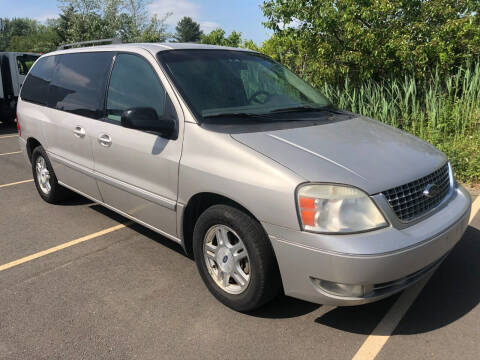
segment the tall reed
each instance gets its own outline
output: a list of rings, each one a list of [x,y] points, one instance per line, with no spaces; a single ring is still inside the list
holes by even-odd
[[[430,142],[446,153],[456,168],[458,179],[468,182],[480,182],[480,62],[475,64],[464,66],[449,76],[442,77],[437,73],[427,79],[419,81],[412,76],[406,76],[401,80],[395,79],[378,83],[371,81],[367,81],[354,86],[347,78],[342,86],[334,86],[325,83],[319,88],[330,100],[340,108],[364,115],[410,132]]]
[[[347,78],[342,86],[332,86],[324,83],[320,90],[340,108],[374,118],[393,126],[399,127],[427,139],[433,136],[452,137],[463,137],[467,135],[473,135],[479,133],[480,111],[480,64],[478,63],[473,66],[461,68],[453,75],[443,78],[436,74],[429,79],[419,82],[412,76],[407,76],[402,80],[394,79],[380,83],[369,81],[353,86]]]

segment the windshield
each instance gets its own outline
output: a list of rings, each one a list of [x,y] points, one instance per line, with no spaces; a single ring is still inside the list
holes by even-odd
[[[289,111],[313,110],[323,108],[330,105],[329,101],[320,93],[286,68],[264,56],[256,53],[240,51],[220,50],[196,50],[183,50],[163,51],[158,53],[159,59],[196,115],[202,118],[234,115],[254,115],[277,114],[283,110]]]

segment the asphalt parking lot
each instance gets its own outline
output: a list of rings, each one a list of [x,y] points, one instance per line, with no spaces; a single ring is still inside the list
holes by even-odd
[[[193,261],[186,257],[178,245],[81,197],[61,206],[49,205],[40,199],[33,184],[31,172],[19,150],[16,129],[0,125],[0,359],[321,359],[352,359],[357,353],[357,358],[370,359],[378,352],[377,359],[480,359],[480,212],[473,218],[463,238],[423,288],[391,335],[383,326],[406,293],[372,304],[357,307],[339,308],[312,304],[283,296],[252,314],[241,314],[228,309],[213,298],[202,283]],[[385,344],[376,352],[369,348],[372,333]],[[70,246],[48,254],[37,254],[66,243]],[[73,244],[68,242],[84,239]]]

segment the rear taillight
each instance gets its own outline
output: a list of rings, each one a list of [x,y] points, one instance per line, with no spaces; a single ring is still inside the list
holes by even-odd
[[[20,137],[21,135],[21,129],[18,117],[18,114],[16,114],[16,122],[17,130]]]

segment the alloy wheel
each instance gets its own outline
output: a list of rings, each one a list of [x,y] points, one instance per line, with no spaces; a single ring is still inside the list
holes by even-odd
[[[245,291],[249,284],[251,273],[250,262],[246,246],[236,232],[227,226],[223,225],[214,225],[205,233],[203,249],[206,266],[211,277],[220,288],[230,294],[239,294]]]
[[[47,195],[49,194],[51,190],[50,177],[50,173],[47,167],[46,162],[43,156],[38,156],[36,160],[36,173],[39,186],[43,193]]]

